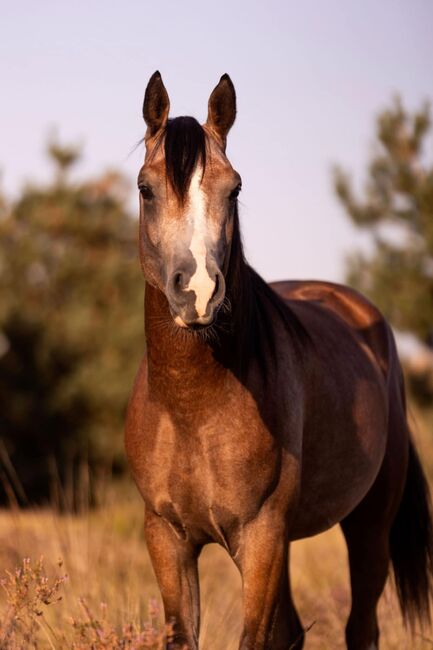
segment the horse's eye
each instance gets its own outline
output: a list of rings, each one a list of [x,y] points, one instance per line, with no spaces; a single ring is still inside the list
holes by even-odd
[[[242,188],[242,186],[241,184],[237,184],[239,185],[234,189],[231,192],[229,197],[231,201],[233,201],[237,199]]]
[[[144,185],[139,185],[139,190],[142,197],[146,200],[151,200],[154,196],[152,189],[148,186],[143,184]]]

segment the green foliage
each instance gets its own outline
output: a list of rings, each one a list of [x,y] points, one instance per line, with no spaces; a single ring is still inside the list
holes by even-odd
[[[430,109],[428,105],[411,115],[407,112],[398,98],[391,107],[378,116],[376,127],[376,149],[368,167],[368,174],[363,199],[356,198],[349,175],[340,168],[336,168],[334,179],[336,192],[349,217],[358,226],[369,230],[373,234],[374,248],[371,256],[359,253],[353,256],[348,263],[348,282],[369,296],[397,328],[411,332],[429,345],[433,345],[433,163],[425,161],[424,150],[431,124]]]
[[[0,459],[3,463],[2,484],[33,500],[48,493],[48,486],[54,477],[62,482],[84,461],[93,466],[108,464],[122,465],[122,434],[125,405],[144,344],[143,325],[143,283],[138,261],[136,239],[137,224],[130,216],[126,206],[127,188],[123,179],[113,171],[91,181],[75,184],[67,181],[68,170],[78,159],[78,151],[51,143],[49,151],[57,169],[55,179],[49,187],[28,187],[0,220]]]

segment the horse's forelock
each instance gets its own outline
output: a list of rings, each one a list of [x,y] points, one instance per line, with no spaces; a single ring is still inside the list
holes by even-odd
[[[178,117],[169,120],[165,129],[164,146],[166,171],[170,184],[181,202],[183,202],[187,193],[193,173],[198,163],[202,165],[203,175],[206,163],[206,138],[205,131],[194,117]]]

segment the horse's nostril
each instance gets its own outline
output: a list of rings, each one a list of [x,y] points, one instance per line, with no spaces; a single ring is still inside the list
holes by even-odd
[[[213,293],[211,297],[211,300],[214,299],[214,298],[218,293],[220,285],[220,281],[218,273],[215,278],[215,287]]]
[[[172,284],[172,289],[175,294],[179,294],[186,290],[187,281],[185,273],[178,271],[173,274],[171,282]]]
[[[213,292],[209,302],[215,306],[215,305],[220,303],[224,297],[225,289],[225,284],[224,277],[221,272],[217,272],[215,276],[215,284]]]
[[[183,280],[182,273],[179,272],[174,274],[173,283],[175,290],[182,290],[183,286]]]

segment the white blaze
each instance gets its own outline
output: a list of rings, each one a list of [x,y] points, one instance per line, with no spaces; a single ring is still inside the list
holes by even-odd
[[[204,193],[200,185],[202,174],[202,170],[201,166],[197,166],[191,180],[189,191],[189,218],[193,228],[190,249],[192,255],[196,263],[196,268],[194,273],[190,279],[186,290],[193,290],[196,296],[195,303],[195,308],[199,318],[205,315],[206,309],[215,289],[215,281],[210,277],[206,267],[206,258],[207,250],[205,241],[206,233],[206,205]]]

